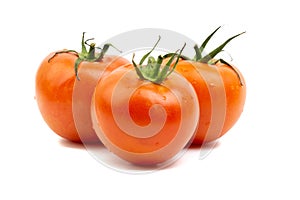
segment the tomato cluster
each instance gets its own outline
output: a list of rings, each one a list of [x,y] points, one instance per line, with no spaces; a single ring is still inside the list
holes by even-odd
[[[181,54],[185,45],[178,51],[154,58],[150,55],[158,43],[160,38],[151,50],[137,64],[132,57],[132,62],[120,56],[105,54],[109,47],[115,47],[110,44],[106,44],[98,52],[94,43],[88,44],[91,39],[85,40],[83,34],[81,43],[82,51],[64,50],[52,53],[43,60],[36,74],[36,99],[41,113],[45,121],[52,130],[62,137],[73,142],[92,143],[100,140],[109,150],[125,160],[140,165],[150,165],[162,163],[172,158],[184,148],[191,144],[202,144],[216,140],[223,135],[236,123],[242,112],[245,103],[246,89],[244,78],[237,68],[221,59],[215,59],[216,55],[221,52],[226,44],[240,34],[233,36],[208,54],[203,55],[204,49],[209,40],[220,27],[218,27],[199,47],[195,45],[195,57],[191,59]],[[147,64],[143,63],[147,60]]]

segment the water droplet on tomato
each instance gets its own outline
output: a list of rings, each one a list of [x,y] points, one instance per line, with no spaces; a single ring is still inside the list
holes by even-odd
[[[213,83],[209,83],[209,86],[213,88],[217,86]]]
[[[197,85],[198,82],[195,80],[193,80],[192,83],[192,85]]]
[[[183,103],[187,103],[188,101],[189,100],[185,97],[182,98]]]
[[[188,72],[189,70],[185,68],[181,69],[181,72]]]
[[[230,88],[232,89],[230,90],[238,90],[239,88],[239,86],[237,84],[236,86],[232,85]]]

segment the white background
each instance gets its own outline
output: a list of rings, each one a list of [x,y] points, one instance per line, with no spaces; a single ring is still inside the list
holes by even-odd
[[[1,94],[0,115],[1,119],[0,160],[0,199],[175,199],[251,199],[299,199],[300,172],[299,159],[300,146],[299,141],[299,69],[298,54],[300,33],[297,20],[300,16],[297,1],[288,0],[284,1],[180,1],[171,3],[167,1],[92,1],[69,1],[55,0],[49,1],[14,0],[0,2],[0,59],[0,82]],[[233,58],[233,62],[241,71],[246,79],[248,91],[244,112],[236,125],[218,142],[218,146],[204,159],[198,160],[199,149],[192,149],[180,160],[169,168],[154,173],[143,175],[133,175],[116,172],[102,165],[93,159],[82,146],[66,142],[54,134],[46,125],[40,115],[34,97],[34,84],[35,74],[42,59],[53,51],[65,48],[79,50],[81,33],[85,30],[90,37],[95,37],[99,43],[123,32],[139,28],[164,28],[179,32],[200,43],[213,30],[220,25],[224,26],[213,39],[211,48],[233,35],[246,30],[246,34],[232,41],[226,48]]]

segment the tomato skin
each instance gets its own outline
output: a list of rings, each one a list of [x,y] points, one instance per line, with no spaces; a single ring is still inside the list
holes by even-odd
[[[135,70],[131,65],[127,65],[116,70],[101,80],[96,87],[92,102],[92,116],[95,131],[103,143],[109,150],[125,160],[140,165],[151,165],[161,163],[170,159],[183,149],[189,142],[193,136],[196,128],[199,114],[199,110],[196,93],[190,83],[177,73],[171,74],[163,84],[155,84],[148,81],[140,80],[136,74]]]
[[[237,121],[242,113],[246,97],[246,87],[244,78],[239,71],[235,68],[235,71],[227,65],[219,62],[213,65],[192,61],[187,61],[181,60],[174,70],[181,74],[190,82],[191,82],[197,94],[199,101],[199,105],[201,112],[199,118],[199,125],[194,139],[192,144],[201,144],[213,141],[224,135]],[[216,113],[223,113],[222,116],[216,116],[221,120],[214,120],[213,111]],[[220,98],[217,100],[212,98],[211,92],[217,90],[215,97]],[[209,77],[214,77],[214,82],[208,82]],[[221,105],[223,100],[226,104]],[[237,73],[239,74],[240,78],[238,78]],[[219,103],[213,103],[213,101],[217,102]]]
[[[72,141],[81,141],[77,133],[74,122],[72,112],[72,98],[73,86],[75,81],[74,72],[74,64],[77,58],[74,54],[59,54],[53,58],[52,62],[47,62],[54,54],[53,52],[43,60],[37,72],[36,77],[36,100],[42,116],[47,124],[53,131],[62,137]]]
[[[42,116],[49,127],[58,135],[68,140],[75,142],[81,142],[81,136],[87,141],[92,141],[98,138],[92,133],[87,133],[87,135],[79,136],[75,125],[72,106],[73,102],[73,96],[74,84],[76,80],[74,69],[75,62],[78,57],[72,53],[60,53],[55,55],[51,53],[44,59],[40,65],[36,75],[36,82],[35,86],[36,92],[36,100]],[[99,62],[91,62],[83,61],[78,68],[86,66],[95,68],[96,70],[105,71],[103,75],[128,62],[127,60],[119,58],[107,67],[108,64],[117,57],[113,56],[106,56]]]

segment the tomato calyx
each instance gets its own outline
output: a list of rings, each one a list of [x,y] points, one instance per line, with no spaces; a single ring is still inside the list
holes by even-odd
[[[78,68],[81,62],[85,61],[88,62],[101,62],[104,56],[110,47],[112,47],[116,49],[117,51],[122,52],[110,43],[104,44],[102,48],[96,46],[96,44],[94,43],[89,44],[88,42],[92,40],[94,40],[94,38],[90,38],[85,40],[85,33],[84,31],[82,35],[81,46],[81,51],[80,53],[74,50],[64,50],[55,52],[55,54],[50,58],[49,58],[48,62],[50,62],[56,55],[64,53],[71,53],[77,56],[74,66],[75,75],[78,80],[80,80],[79,76],[78,75]],[[87,51],[87,47],[88,45],[89,49]],[[96,49],[100,50],[100,52],[98,51],[96,51]]]
[[[209,64],[215,65],[216,64],[219,62],[224,64],[231,68],[236,74],[239,80],[241,86],[243,86],[243,82],[241,77],[237,70],[231,65],[229,63],[222,59],[215,59],[214,57],[218,54],[223,51],[223,49],[230,41],[239,36],[245,33],[246,32],[242,32],[238,34],[233,36],[228,39],[223,43],[219,46],[209,53],[205,55],[203,55],[203,52],[207,44],[215,33],[222,27],[220,26],[212,32],[204,41],[199,48],[197,44],[194,46],[195,54],[193,61]]]
[[[161,37],[159,35],[159,38],[153,47],[148,53],[144,55],[138,64],[134,61],[135,54],[133,54],[132,61],[134,67],[138,76],[141,80],[147,80],[155,84],[161,84],[175,69],[184,48],[185,48],[186,44],[184,44],[182,48],[177,50],[175,53],[170,53],[170,57],[171,57],[167,63],[163,65],[163,61],[164,57],[160,55],[156,59],[150,55],[156,47],[160,41]],[[148,61],[146,65],[143,65],[144,61],[148,58]],[[175,64],[171,67],[171,65],[175,58],[176,58]]]
[[[231,37],[228,39],[223,43],[215,49],[209,53],[207,55],[203,56],[203,52],[207,44],[210,40],[213,35],[222,27],[220,26],[212,32],[204,41],[199,48],[197,44],[194,47],[196,54],[193,60],[198,62],[207,63],[223,50],[223,49],[230,41],[239,36],[245,33],[245,32],[240,33]]]
[[[205,55],[203,55],[205,47],[212,37],[221,27],[220,25],[219,27],[212,32],[204,41],[201,45],[200,48],[197,44],[194,46],[195,54],[194,58],[192,59],[188,57],[183,55],[179,55],[179,56],[182,60],[186,60],[190,61],[199,62],[211,65],[215,65],[219,62],[226,65],[232,69],[236,74],[239,80],[241,86],[243,86],[244,85],[241,77],[237,70],[231,65],[223,59],[215,59],[214,57],[218,54],[223,51],[223,49],[230,41],[239,36],[247,32],[242,32],[236,35],[235,35],[228,39],[223,43],[215,49],[209,53]],[[174,53],[168,53],[163,56],[163,59],[166,59],[174,55]]]

